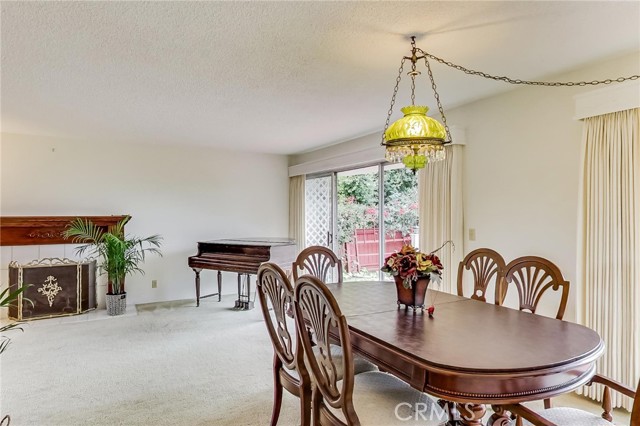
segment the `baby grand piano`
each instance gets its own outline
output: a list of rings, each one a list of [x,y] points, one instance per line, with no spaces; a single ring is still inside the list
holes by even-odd
[[[290,270],[296,255],[296,246],[294,240],[279,238],[242,238],[238,239],[226,239],[198,242],[198,254],[188,258],[188,264],[196,274],[195,279],[197,307],[201,301],[199,299],[218,295],[218,302],[221,298],[222,276],[221,271],[238,272],[238,298],[235,303],[235,309],[246,310],[254,308],[254,302],[251,298],[251,289],[250,274],[256,274],[261,263],[266,262],[276,263],[286,271]],[[204,269],[217,270],[217,293],[200,296],[200,273]],[[243,274],[246,278],[243,283]]]

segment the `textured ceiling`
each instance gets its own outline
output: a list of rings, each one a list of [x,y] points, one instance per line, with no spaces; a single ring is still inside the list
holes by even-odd
[[[541,78],[601,59],[640,50],[640,2],[261,2],[1,2],[1,85],[2,131],[7,132],[68,137],[99,141],[205,145],[273,153],[296,153],[382,129],[400,60],[409,50],[408,35],[419,35],[418,46],[438,56],[469,67],[524,79]],[[463,74],[438,64],[431,65],[446,109],[510,88],[502,84]],[[434,106],[425,75],[419,79],[418,102]],[[406,103],[409,82],[405,75],[398,105]]]

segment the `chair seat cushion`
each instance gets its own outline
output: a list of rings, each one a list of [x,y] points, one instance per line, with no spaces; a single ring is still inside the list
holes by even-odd
[[[537,411],[541,416],[559,426],[611,426],[614,424],[597,415],[577,409],[564,407],[558,407],[539,411]],[[528,425],[532,424],[528,422],[524,423]]]
[[[354,357],[354,372],[356,375],[361,373],[373,371],[377,371],[378,370],[377,366],[370,362],[360,357]],[[337,368],[337,374],[340,379],[343,375],[342,367],[343,363],[342,360],[342,348],[336,345],[332,345],[330,350],[331,350],[332,357]],[[285,370],[288,374],[296,379],[299,379],[299,376],[296,370]],[[314,353],[320,350],[314,347]]]
[[[412,388],[407,384],[389,373],[377,372],[366,372],[356,376],[353,393],[353,404],[361,424],[365,426],[415,425],[430,426],[437,426],[444,425],[448,419],[446,412],[438,406],[435,400],[427,395]],[[336,416],[344,420],[343,414],[333,410]]]
[[[354,373],[357,374],[373,371],[378,371],[377,366],[363,358],[356,356],[353,358],[354,366]],[[337,373],[340,378],[343,376],[342,365],[343,364],[342,359],[342,348],[337,345],[331,345],[331,354],[334,361],[338,370]]]

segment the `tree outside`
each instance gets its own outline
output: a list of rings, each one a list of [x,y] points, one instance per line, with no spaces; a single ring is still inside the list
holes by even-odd
[[[352,241],[356,229],[363,228],[378,228],[378,208],[379,202],[377,174],[365,174],[345,176],[338,176],[337,188],[338,210],[338,231],[340,244]],[[385,170],[383,183],[385,204],[383,212],[386,235],[395,235],[396,230],[407,236],[418,226],[417,186],[417,177],[405,168]]]
[[[377,230],[379,226],[379,214],[378,177],[377,173],[365,173],[361,174],[342,176],[338,175],[337,186],[338,215],[337,219],[338,231],[338,240],[343,256],[347,254],[347,244],[354,242],[357,230]],[[402,236],[403,240],[409,242],[411,233],[415,232],[418,225],[417,187],[417,177],[406,168],[385,169],[383,180],[384,196],[383,217],[386,241],[388,247],[392,246],[391,241],[397,241],[398,235]],[[350,270],[350,263],[346,262],[346,270]]]

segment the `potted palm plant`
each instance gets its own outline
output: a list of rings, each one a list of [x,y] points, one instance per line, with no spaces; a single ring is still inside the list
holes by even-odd
[[[126,294],[124,284],[125,276],[137,272],[145,274],[138,264],[144,262],[146,254],[155,254],[162,255],[159,249],[162,239],[161,235],[154,235],[144,238],[135,237],[124,234],[124,226],[131,217],[126,217],[106,232],[88,219],[77,218],[68,224],[65,234],[65,238],[71,238],[74,243],[86,243],[76,249],[76,253],[81,256],[86,254],[90,256],[95,256],[101,259],[99,266],[100,273],[108,276],[108,284],[106,300],[107,311],[108,315],[119,315],[124,313],[126,309]]]
[[[19,299],[19,295],[25,291],[28,285],[25,285],[13,291],[9,288],[5,288],[0,294],[0,308],[5,307],[9,307],[9,305],[14,305]],[[5,324],[0,324],[0,333],[13,329],[22,330],[20,323],[13,322]],[[10,342],[10,338],[0,334],[0,354],[2,354],[8,346]],[[29,303],[33,303],[27,299],[22,299]]]
[[[17,302],[20,294],[24,292],[28,285],[26,285],[12,291],[8,287],[0,293],[0,307],[7,307]],[[19,323],[8,323],[0,326],[0,333],[6,331],[14,329],[23,331]],[[2,354],[7,348],[10,342],[10,338],[0,334],[0,354]],[[7,413],[0,421],[0,426],[9,426],[11,422],[11,417]],[[28,299],[24,299],[30,302]]]

